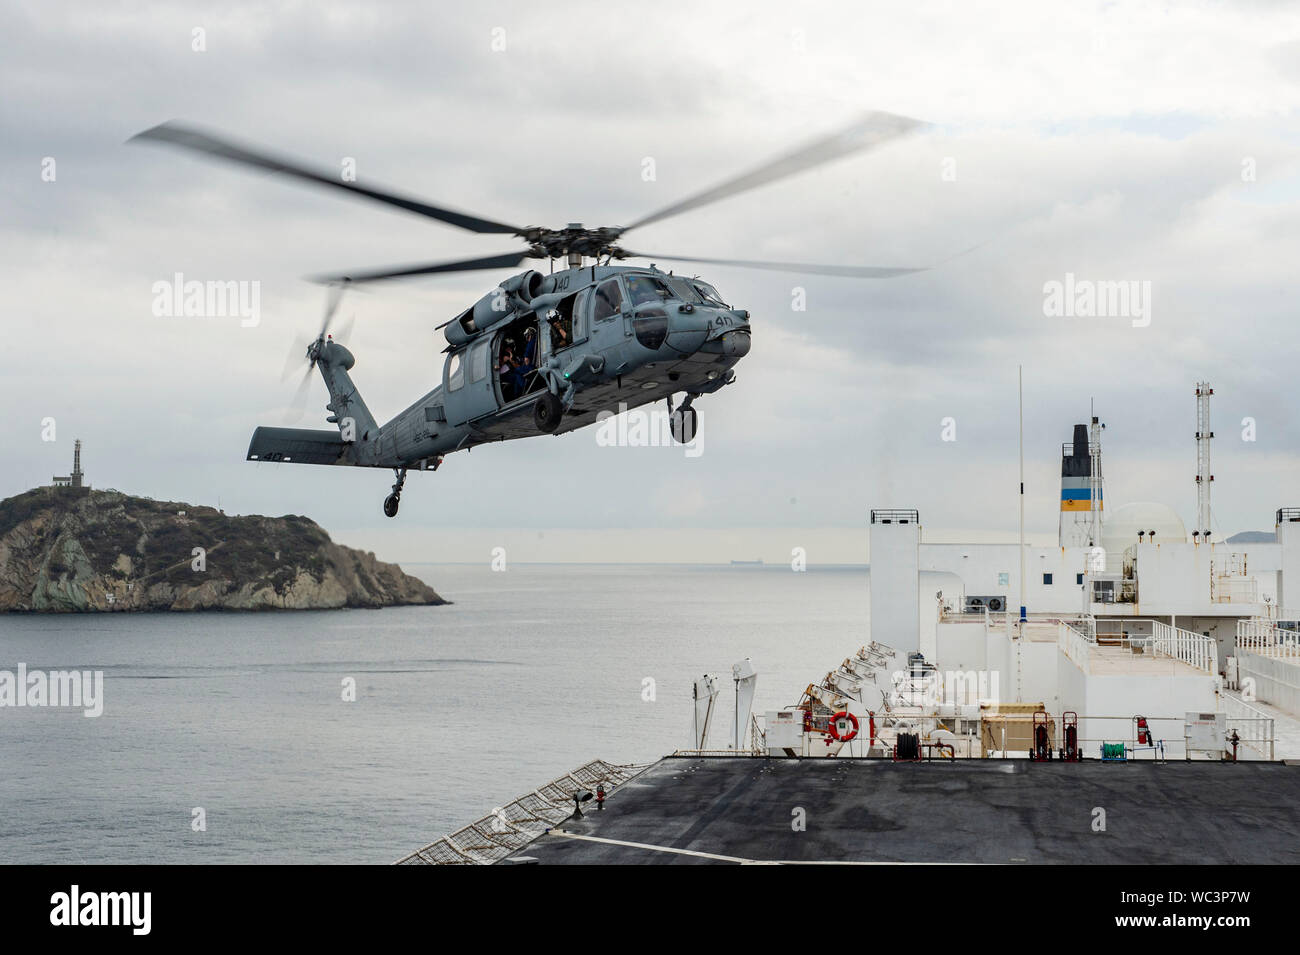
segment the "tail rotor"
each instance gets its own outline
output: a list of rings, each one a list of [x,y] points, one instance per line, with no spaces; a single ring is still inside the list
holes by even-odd
[[[311,376],[326,340],[332,340],[329,330],[338,312],[347,280],[330,284],[327,289],[327,296],[319,333],[315,339],[309,340],[300,334],[295,336],[295,340],[287,357],[282,375],[282,381],[288,381],[304,357],[309,361],[303,372],[285,420],[290,423],[300,420],[304,414],[310,389]],[[355,315],[351,315],[340,331],[340,338],[345,339],[352,331]]]

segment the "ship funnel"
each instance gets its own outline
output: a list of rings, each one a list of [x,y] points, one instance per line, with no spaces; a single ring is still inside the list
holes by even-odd
[[[1074,424],[1072,441],[1062,446],[1060,509],[1058,544],[1062,547],[1090,547],[1099,544],[1102,519],[1103,501],[1100,436],[1103,425],[1093,416],[1090,424]]]

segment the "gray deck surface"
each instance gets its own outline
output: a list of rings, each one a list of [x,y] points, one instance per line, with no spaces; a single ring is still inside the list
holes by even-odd
[[[1300,863],[1300,766],[1253,762],[1032,763],[1022,759],[894,764],[884,760],[713,758],[668,757],[616,790],[600,812],[589,802],[585,817],[559,827],[567,833],[765,862],[1111,863]],[[544,864],[702,863],[726,860],[551,835],[542,836],[516,854]],[[1094,806],[1105,809],[1106,832],[1093,832]],[[806,812],[806,832],[791,829],[797,806]]]

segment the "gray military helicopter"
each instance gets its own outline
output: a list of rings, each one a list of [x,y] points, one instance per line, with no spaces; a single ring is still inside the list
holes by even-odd
[[[437,470],[445,455],[491,442],[571,431],[595,423],[599,414],[666,400],[676,441],[689,444],[699,427],[694,401],[735,382],[734,365],[751,350],[750,313],[727,304],[714,285],[698,277],[665,273],[655,266],[612,265],[629,258],[710,264],[847,277],[888,278],[924,269],[734,260],[640,253],[617,245],[625,233],[909,134],[925,124],[902,116],[873,111],[851,126],[620,227],[517,227],[358,184],[246,146],[178,122],[168,122],[138,134],[132,140],[168,144],[360,196],[476,233],[516,235],[527,247],[491,256],[322,277],[330,289],[322,328],[306,350],[305,387],[313,369],[319,369],[329,393],[328,418],[338,432],[265,426],[255,428],[246,456],[250,461],[389,468],[396,476],[383,513],[395,517],[408,470]],[[447,343],[441,382],[386,424],[379,426],[350,376],[355,356],[328,333],[344,289],[351,284],[465,271],[513,269],[531,258],[550,262],[548,274],[530,269],[508,277],[477,302],[441,326]],[[674,395],[686,395],[674,409]]]

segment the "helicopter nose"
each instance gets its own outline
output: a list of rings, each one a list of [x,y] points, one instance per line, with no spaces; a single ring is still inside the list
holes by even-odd
[[[688,354],[696,351],[706,342],[713,317],[700,308],[689,311],[678,309],[669,312],[667,344],[677,351]]]
[[[749,331],[745,329],[740,329],[727,332],[719,340],[724,355],[737,358],[743,357],[749,353],[751,346],[751,336]]]

